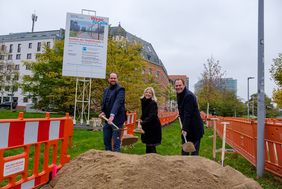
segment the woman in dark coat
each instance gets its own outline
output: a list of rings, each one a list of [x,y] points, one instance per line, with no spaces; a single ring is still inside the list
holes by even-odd
[[[149,87],[144,90],[144,94],[141,98],[142,112],[140,123],[144,132],[145,133],[141,135],[141,139],[144,144],[146,144],[146,153],[157,153],[156,148],[157,145],[161,144],[162,135],[161,130],[161,125],[160,121],[158,117],[158,109],[156,101],[157,101],[153,87]]]

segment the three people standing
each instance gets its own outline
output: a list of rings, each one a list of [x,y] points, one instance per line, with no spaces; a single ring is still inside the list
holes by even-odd
[[[103,96],[101,112],[99,116],[106,116],[108,119],[103,128],[105,150],[107,150],[119,152],[121,144],[121,130],[115,130],[112,126],[113,123],[121,129],[125,121],[125,89],[118,84],[117,73],[111,73],[108,80],[110,85],[109,87],[105,89]],[[187,141],[191,141],[194,145],[197,151],[191,153],[191,155],[199,155],[200,143],[202,137],[204,133],[204,129],[203,124],[198,107],[196,96],[185,87],[185,82],[178,78],[175,82],[175,88],[177,95],[177,101],[180,118],[183,126],[182,129],[182,145],[184,142],[183,134],[186,137]],[[147,87],[144,91],[141,101],[142,113],[140,123],[144,132],[141,136],[141,140],[146,146],[146,153],[157,153],[156,146],[160,144],[162,139],[161,124],[158,115],[158,111],[157,100],[154,89],[151,87]],[[190,155],[190,154],[182,150],[182,155]],[[113,139],[113,145],[111,144]]]

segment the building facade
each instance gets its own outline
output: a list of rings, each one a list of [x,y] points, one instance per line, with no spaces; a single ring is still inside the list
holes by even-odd
[[[20,84],[24,75],[30,75],[31,73],[30,69],[24,65],[24,62],[29,61],[35,61],[37,55],[42,53],[45,45],[52,48],[56,39],[63,39],[64,35],[64,29],[47,31],[37,32],[12,33],[7,35],[0,35],[0,62],[3,65],[8,64],[13,65],[13,69],[17,71],[19,75],[17,81]],[[0,91],[1,91],[0,102],[10,101],[17,102],[19,108],[24,108],[28,104],[32,103],[33,99],[29,98],[30,94],[24,94],[20,87],[15,90],[12,90],[12,86],[9,86],[9,79],[6,75],[2,75],[4,83],[2,83]],[[4,72],[5,67],[0,67],[0,72]]]

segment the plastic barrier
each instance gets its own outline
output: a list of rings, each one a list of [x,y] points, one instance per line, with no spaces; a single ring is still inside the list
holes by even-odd
[[[159,118],[162,126],[168,125],[169,124],[174,121],[178,118],[178,113],[176,112],[160,112],[159,114]]]
[[[125,126],[123,130],[124,132],[126,129],[127,134],[132,135],[134,134],[134,130],[136,121],[136,112],[131,113],[127,112],[127,119],[125,123]]]
[[[257,138],[257,121],[253,119],[240,118],[224,117],[219,117],[219,119],[216,123],[217,131],[218,135],[222,137],[223,133],[223,127],[221,122],[230,122],[230,124],[227,128],[226,133],[226,141],[230,146],[244,157],[251,163],[256,167],[256,160]],[[282,130],[282,121],[274,119],[266,119],[265,124],[265,169],[282,178],[282,134],[281,136]]]
[[[11,188],[16,189],[20,188],[25,189],[35,188],[48,182],[52,175],[52,171],[59,169],[66,163],[70,161],[70,156],[66,153],[72,139],[73,125],[72,120],[67,113],[65,118],[50,118],[50,114],[46,113],[46,118],[30,119],[24,119],[21,111],[17,119],[8,119],[0,120],[0,184],[1,189],[6,189]]]

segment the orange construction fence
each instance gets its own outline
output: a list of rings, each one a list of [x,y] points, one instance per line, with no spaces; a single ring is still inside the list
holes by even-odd
[[[241,118],[227,117],[217,117],[217,120],[212,120],[208,117],[207,120],[211,120],[210,125],[216,124],[217,131],[218,135],[222,137],[223,133],[223,126],[222,122],[227,122],[231,123],[227,126],[226,133],[226,141],[230,146],[244,157],[251,163],[256,167],[256,163],[257,137],[257,121],[254,119]],[[270,172],[282,178],[282,119],[271,119],[267,118],[265,121],[265,138],[264,142],[265,146],[265,169]]]
[[[24,119],[21,111],[17,119],[6,119],[0,120],[0,189],[6,189],[10,188],[15,189],[28,189],[37,187],[46,183],[50,180],[51,176],[56,174],[57,170],[61,168],[66,163],[70,161],[70,157],[67,152],[68,148],[71,144],[73,129],[73,123],[67,112],[66,117],[60,118],[50,118],[50,114],[46,113],[46,118],[28,119]]]
[[[162,126],[168,125],[169,124],[174,121],[178,118],[178,113],[176,112],[160,112],[159,114],[159,118]]]

